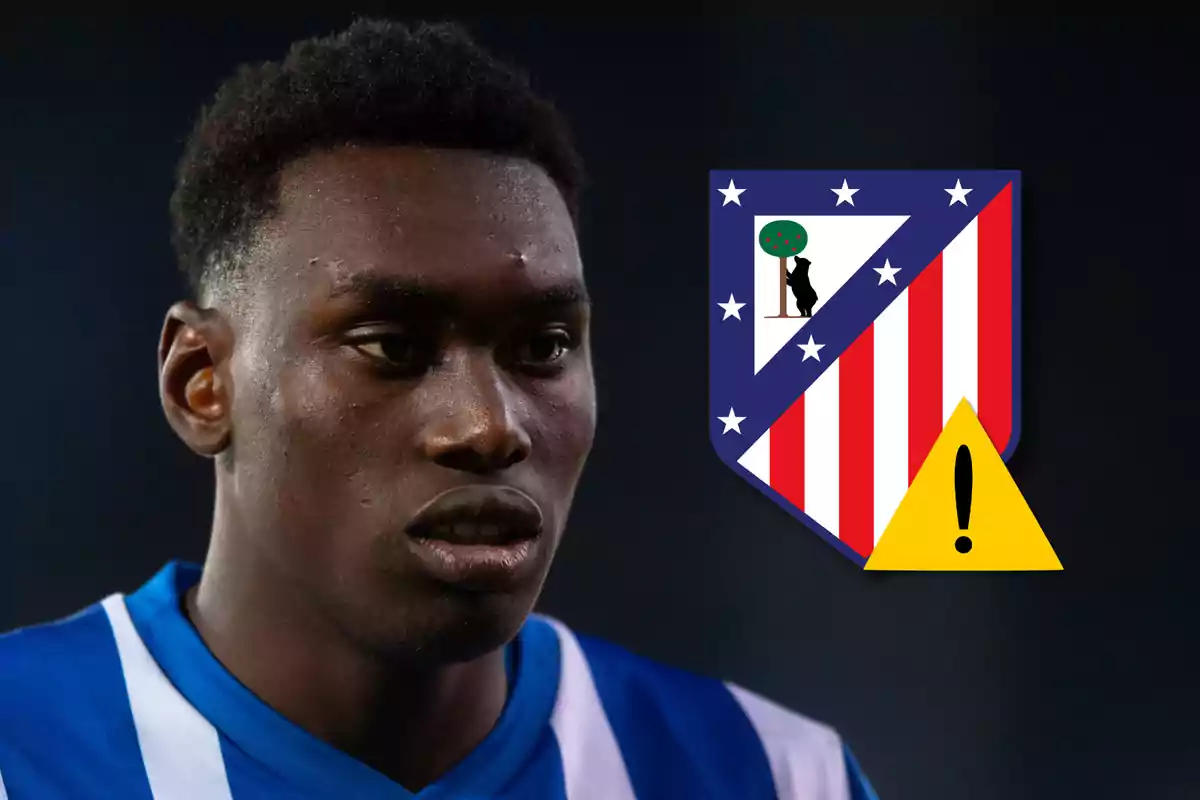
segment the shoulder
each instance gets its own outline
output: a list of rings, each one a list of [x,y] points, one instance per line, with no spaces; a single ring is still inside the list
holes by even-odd
[[[51,753],[61,753],[63,747],[83,747],[84,741],[104,734],[95,727],[112,729],[124,712],[124,683],[113,630],[104,606],[98,602],[69,617],[54,621],[16,629],[0,635],[0,718],[6,721],[0,732],[0,764],[18,757],[23,761],[35,761]]]
[[[51,679],[84,672],[98,660],[106,660],[116,653],[108,617],[101,603],[96,603],[68,617],[48,622],[18,628],[0,634],[0,703],[8,704],[33,688]]]
[[[39,726],[57,717],[71,714],[71,702],[93,695],[96,678],[106,674],[119,675],[118,657],[110,623],[102,605],[96,603],[64,619],[23,627],[0,634],[0,717],[19,723],[40,720]]]
[[[558,620],[538,617],[555,628],[562,646],[562,694],[586,695],[590,690],[610,725],[633,784],[678,785],[680,781],[695,780],[681,796],[721,796],[798,798],[818,800],[853,800],[846,749],[838,732],[833,727],[787,708],[737,684],[668,666],[603,640],[574,632]]]

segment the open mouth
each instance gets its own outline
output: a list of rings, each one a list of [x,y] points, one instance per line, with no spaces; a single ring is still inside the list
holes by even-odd
[[[434,576],[446,582],[495,589],[516,584],[534,571],[538,562],[544,521],[540,508],[528,495],[513,488],[489,486],[469,486],[451,490],[440,495],[424,507],[405,528],[414,552]]]
[[[508,488],[485,486],[473,486],[452,490],[442,494],[421,510],[407,527],[408,534],[414,538],[438,540],[449,544],[499,546],[511,545],[540,536],[543,524],[542,513],[536,503],[521,491]]]

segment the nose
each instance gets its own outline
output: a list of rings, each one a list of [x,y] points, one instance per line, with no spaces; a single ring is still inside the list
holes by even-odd
[[[522,461],[529,456],[531,442],[521,420],[520,398],[506,383],[490,354],[462,352],[446,359],[435,379],[442,384],[429,394],[432,406],[420,434],[420,447],[426,458],[447,468],[478,474],[498,472]]]

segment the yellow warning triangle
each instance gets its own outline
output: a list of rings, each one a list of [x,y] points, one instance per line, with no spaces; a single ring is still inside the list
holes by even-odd
[[[866,570],[895,571],[1027,571],[1062,570],[1062,565],[1004,463],[965,397],[950,417],[866,563]],[[965,495],[967,515],[960,520],[959,495]]]

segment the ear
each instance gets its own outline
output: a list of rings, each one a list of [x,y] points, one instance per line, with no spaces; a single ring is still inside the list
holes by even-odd
[[[229,414],[232,387],[229,380],[228,360],[232,352],[233,336],[228,322],[215,310],[197,308],[192,302],[180,302],[167,311],[158,347],[159,391],[163,409],[170,426],[189,448],[201,455],[214,456],[227,448],[231,438]]]

